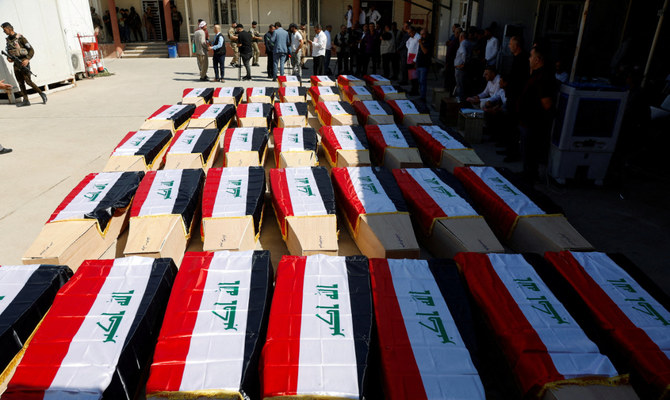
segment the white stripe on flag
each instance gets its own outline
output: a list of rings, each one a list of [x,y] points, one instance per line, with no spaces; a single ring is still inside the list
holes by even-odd
[[[283,128],[281,148],[281,152],[290,151],[304,151],[305,149],[304,137],[302,128]]]
[[[201,95],[205,90],[205,88],[194,88],[188,92],[183,96],[184,98],[195,97],[201,97]]]
[[[347,114],[347,113],[337,101],[328,101],[324,103],[329,113],[334,116],[335,115],[342,115]]]
[[[280,110],[281,116],[295,116],[299,115],[295,104],[293,103],[280,103],[279,108],[280,106]]]
[[[264,117],[263,112],[263,104],[265,103],[248,103],[247,106],[247,111],[245,116],[243,116],[247,118],[258,117]],[[257,95],[252,95],[255,96]]]
[[[391,147],[404,148],[409,148],[409,144],[407,142],[400,129],[394,124],[388,125],[377,125],[380,130],[387,146]]]
[[[134,256],[116,259],[90,310],[84,319],[79,329],[72,339],[68,350],[49,388],[45,393],[44,400],[62,399],[69,395],[79,398],[100,399],[104,391],[110,384],[127,336],[145,293],[155,259],[151,258]]]
[[[266,94],[266,89],[263,87],[255,87],[257,88],[253,88],[251,92],[251,96],[265,96]]]
[[[387,79],[382,76],[377,74],[374,74],[369,76],[374,79],[376,81],[388,81],[388,79]]]
[[[139,151],[154,134],[155,134],[156,130],[148,130],[144,131],[138,131],[120,146],[116,148],[112,154],[112,156],[131,156],[137,154]]]
[[[212,213],[212,217],[240,217],[246,215],[248,186],[249,182],[249,167],[230,167],[223,168]]]
[[[234,252],[221,251],[215,252],[207,269],[207,276],[201,301],[191,339],[180,386],[181,392],[200,390],[221,389],[235,391],[240,389],[244,360],[246,334],[250,296],[253,251]]]
[[[582,266],[589,275],[603,290],[635,326],[643,330],[653,342],[657,344],[661,350],[666,351],[670,350],[670,313],[642,287],[632,277],[605,254],[596,252],[584,253],[570,252],[573,256]]]
[[[427,168],[408,168],[404,170],[418,183],[443,211],[448,217],[465,216],[477,216],[477,213],[466,200],[459,196],[451,187],[446,184],[431,170]]]
[[[368,89],[364,86],[352,86],[352,90],[358,95],[371,95],[371,94]]]
[[[331,78],[328,76],[316,76],[317,80],[320,82],[333,82]]]
[[[419,114],[419,113],[414,104],[409,100],[396,100],[396,103],[400,109],[403,115],[406,115]]]
[[[476,369],[438,286],[425,260],[403,260],[387,259],[396,296],[423,385],[428,399],[485,399],[484,389]],[[387,314],[386,318],[395,318]]]
[[[499,173],[494,167],[470,167],[472,171],[506,203],[517,215],[541,215],[546,213],[536,205],[524,194]]]
[[[394,86],[390,85],[381,85],[380,87],[383,93],[388,94],[394,93],[398,93],[398,92]]]
[[[286,76],[285,78],[287,82],[294,82],[298,81],[297,77],[293,75],[288,75],[290,76]]]
[[[293,86],[291,87],[286,87],[285,90],[285,96],[297,96],[299,95],[299,91],[298,87]]]
[[[356,195],[363,206],[367,214],[398,212],[395,206],[384,190],[376,175],[373,172],[372,167],[348,167],[347,170]]]
[[[284,168],[286,180],[294,216],[313,216],[328,215],[314,176],[311,167],[298,167],[296,168]]]
[[[197,142],[202,135],[203,129],[188,129],[183,131],[178,140],[171,148],[169,154],[191,154]]]
[[[168,119],[172,118],[176,114],[188,106],[186,105],[172,105],[167,109],[162,112],[156,116],[151,119]]]
[[[361,81],[360,79],[353,75],[344,75],[344,78],[348,81]]]
[[[546,348],[558,372],[568,379],[592,375],[603,376],[614,376],[618,373],[607,357],[599,353],[599,349],[585,334],[580,327],[537,274],[533,268],[521,255],[509,254],[488,254],[492,266],[525,317],[529,323],[535,330]]]
[[[123,172],[103,172],[96,175],[68,204],[52,221],[56,221],[78,219],[83,219],[85,215],[93,211],[105,197],[123,174]]]
[[[303,286],[302,312],[300,334],[299,366],[297,388],[297,395],[308,394],[357,399],[359,398],[357,366],[352,315],[345,257],[333,257],[322,255],[307,256]]]
[[[381,106],[377,101],[363,101],[363,103],[366,108],[370,114],[371,115],[387,115],[387,113]]]
[[[233,93],[234,87],[222,87],[219,92],[218,95],[218,97],[232,97],[233,95]]]
[[[139,212],[139,216],[158,215],[168,215],[172,214],[178,194],[182,177],[183,170],[158,170],[153,181],[149,192]]]
[[[317,93],[321,95],[322,94],[334,94],[332,88],[330,87],[317,87]]]
[[[425,125],[421,127],[430,135],[442,145],[443,145],[445,149],[462,149],[466,148],[463,144],[456,140],[450,135],[448,133],[437,126],[433,125]]]
[[[365,150],[365,148],[356,135],[353,130],[350,126],[332,126],[333,131],[340,146],[344,150]]]
[[[251,151],[253,139],[253,135],[254,127],[245,127],[243,128],[235,128],[233,131],[228,150],[229,152],[240,151]]]
[[[39,264],[35,264],[31,265],[19,265],[9,266],[11,265],[0,266],[0,316],[14,300],[18,294],[23,288],[32,275],[40,266]]]
[[[198,117],[200,119],[206,119],[208,118],[215,119],[221,111],[225,108],[226,104],[214,104],[208,106],[207,110]]]

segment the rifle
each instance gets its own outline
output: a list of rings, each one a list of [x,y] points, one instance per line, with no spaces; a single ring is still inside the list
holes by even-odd
[[[30,70],[27,66],[23,66],[21,60],[17,57],[9,54],[3,50],[2,49],[1,54],[7,57],[13,61],[15,67],[21,71],[32,75],[36,77],[38,76]]]

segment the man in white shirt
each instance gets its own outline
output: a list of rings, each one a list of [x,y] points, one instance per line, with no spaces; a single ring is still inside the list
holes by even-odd
[[[499,42],[497,38],[493,36],[491,28],[487,28],[485,31],[485,38],[487,39],[485,53],[486,64],[490,66],[495,65],[499,49]]]
[[[486,66],[483,76],[486,80],[487,84],[485,88],[482,92],[475,96],[466,98],[468,99],[465,100],[474,104],[480,103],[480,107],[483,108],[486,101],[488,100],[496,94],[500,87],[499,80],[500,82],[500,77],[497,72],[494,66]]]
[[[293,70],[293,74],[301,81],[301,63],[304,40],[296,24],[290,24],[289,29],[291,33],[290,53],[291,57],[291,65]]]
[[[314,40],[311,41],[312,47],[312,54],[314,67],[314,71],[313,75],[324,75],[324,62],[326,50],[327,40],[326,34],[323,32],[320,24],[316,24],[314,28],[315,32]]]
[[[332,41],[331,39],[332,25],[327,25],[325,30],[323,31],[326,36],[327,40],[326,45],[325,58],[324,62],[325,62],[324,70],[326,75],[332,75],[332,72],[330,68],[330,63],[332,55]]]
[[[366,15],[365,10],[361,7],[360,13],[359,16],[359,25],[362,26],[366,23]]]
[[[379,24],[378,23],[381,18],[381,14],[376,9],[374,5],[371,5],[367,14],[368,19],[369,23],[373,23],[375,27]]]
[[[350,5],[347,6],[347,11],[345,15],[346,29],[352,28],[353,12],[352,6]]]
[[[455,77],[456,85],[455,89],[457,98],[459,102],[463,101],[465,98],[465,84],[466,80],[465,69],[465,64],[467,60],[468,52],[468,47],[464,45],[466,38],[465,32],[461,32],[458,39],[459,41],[459,46],[454,59]]]

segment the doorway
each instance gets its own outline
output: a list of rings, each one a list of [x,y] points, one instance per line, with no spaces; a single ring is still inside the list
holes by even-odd
[[[166,40],[166,35],[164,23],[164,12],[163,5],[162,1],[156,0],[142,0],[142,11],[143,13],[142,18],[146,12],[147,8],[151,7],[153,12],[153,16],[151,19],[151,24],[153,25],[156,36],[158,41],[162,41]]]

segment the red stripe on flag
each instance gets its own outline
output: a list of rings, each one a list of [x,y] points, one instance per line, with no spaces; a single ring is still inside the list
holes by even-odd
[[[213,252],[188,252],[184,257],[175,281],[172,294],[170,297],[154,355],[146,390],[148,394],[163,391],[179,391],[194,329],[201,304],[209,267],[214,254]]]
[[[183,89],[182,98],[186,96],[187,94],[193,90],[195,89],[193,88],[185,88],[187,89]]]
[[[377,81],[378,80],[369,75],[364,75],[363,77],[364,81],[370,84],[370,85],[375,84],[373,83]]]
[[[42,399],[45,390],[49,388],[69,350],[71,340],[77,333],[95,301],[115,261],[111,260],[88,260],[83,263],[76,273],[59,291],[49,312],[43,320],[9,384],[7,391],[3,394],[2,398],[19,400],[34,399]]]
[[[172,138],[170,142],[169,146],[167,150],[163,155],[163,163],[164,165],[166,161],[167,155],[171,150],[174,145],[179,139],[182,134],[183,134],[184,130],[178,130]]]
[[[248,104],[246,104],[248,103],[238,104],[236,114],[238,118],[245,118],[247,114],[247,112]]]
[[[565,379],[556,369],[546,347],[533,327],[528,321],[512,296],[493,268],[489,258],[486,254],[474,253],[458,253],[454,259],[462,271],[471,294],[483,312],[489,325],[494,332],[502,350],[512,368],[524,395],[531,393],[543,387],[546,383],[558,381]]]
[[[385,392],[389,400],[402,400],[407,399],[422,400],[427,398],[420,373],[406,329],[405,322],[397,298],[391,273],[386,259],[370,259],[370,266],[371,284],[374,303],[374,309],[377,323],[385,387]]]
[[[197,106],[192,116],[191,115],[191,119],[197,119],[208,110],[211,105],[207,104]]]
[[[282,115],[281,114],[281,110],[280,103],[276,103],[274,104],[275,112],[278,120]]]
[[[410,175],[406,169],[393,169],[392,173],[399,186],[405,200],[410,209],[410,213],[417,218],[420,225],[427,235],[431,234],[431,229],[434,219],[448,217],[442,209],[416,180]]]
[[[274,148],[275,164],[276,168],[280,168],[280,156],[282,145],[283,132],[284,128],[274,128],[272,131],[274,142]]]
[[[351,103],[357,94],[353,88],[352,86],[345,86],[344,89],[345,96],[348,100]]]
[[[86,185],[98,175],[98,173],[91,173],[84,177],[84,178],[66,197],[59,205],[56,209],[51,215],[46,223],[53,221],[63,209],[67,207],[72,200],[86,187]]]
[[[396,120],[402,122],[404,115],[398,104],[396,100],[390,100],[386,103],[392,108],[394,116],[396,117]]]
[[[474,202],[481,207],[488,221],[499,233],[505,237],[509,237],[512,233],[514,227],[518,216],[499,196],[468,167],[455,167],[454,174],[465,187],[469,195],[473,198]]]
[[[434,165],[434,166],[439,167],[442,155],[442,151],[446,148],[421,126],[411,126],[409,129],[413,136],[417,145],[428,157]]]
[[[366,125],[368,121],[368,118],[370,114],[370,112],[367,108],[364,103],[360,101],[353,102],[353,106],[356,112],[358,118],[361,125]]]
[[[311,86],[317,86],[320,81],[318,77],[316,76],[311,76],[310,79]]]
[[[285,237],[287,233],[285,220],[287,216],[293,216],[293,211],[284,169],[279,169],[275,168],[270,170],[270,180],[273,205],[280,227],[283,236]]]
[[[278,76],[277,79],[278,82],[286,82],[287,80],[286,76]]]
[[[226,166],[226,162],[227,158],[226,155],[229,151],[230,150],[230,146],[234,132],[235,132],[235,128],[230,128],[226,130],[224,137],[224,143],[223,148],[224,158],[223,163],[224,161],[224,167]]]
[[[313,102],[317,104],[320,92],[320,91],[318,86],[311,86],[308,91],[310,96],[311,97]]]
[[[207,218],[212,217],[214,205],[215,205],[217,195],[223,170],[222,168],[212,168],[208,171],[203,191],[202,210],[202,217]]]
[[[357,232],[357,229],[359,216],[366,213],[365,208],[356,193],[347,168],[333,168],[331,171],[331,176],[334,190],[337,197],[336,202],[342,209],[352,228]]]
[[[130,217],[134,217],[138,216],[142,207],[144,202],[149,194],[151,187],[156,175],[157,171],[148,171],[140,183],[135,196],[131,209],[131,213]]]
[[[296,395],[298,383],[303,291],[306,257],[296,256],[283,256],[277,268],[277,275],[274,293],[270,313],[266,342],[262,352],[261,390],[263,398],[277,396]]]
[[[330,159],[334,165],[337,165],[337,150],[341,150],[341,146],[331,126],[322,126],[319,131],[320,131],[322,144],[323,148],[327,152]]]
[[[254,88],[251,87],[246,89],[247,102],[249,102],[249,98],[252,96],[253,90]]]
[[[376,159],[380,162],[384,159],[385,150],[387,146],[386,142],[380,129],[377,125],[365,125],[365,130],[366,136],[368,140],[370,149]]]
[[[220,97],[220,95],[222,88],[215,88],[214,90],[213,97]]]
[[[381,86],[373,86],[372,88],[372,92],[378,100],[383,101],[385,100],[385,93]]]
[[[131,131],[127,133],[125,137],[121,140],[110,154],[113,154],[116,149],[117,149],[127,142],[131,137],[137,133],[137,131]]]
[[[337,81],[338,85],[343,86],[348,86],[349,84],[349,79],[343,75],[339,75],[337,79]]]
[[[153,118],[169,108],[173,106],[171,105],[163,105],[148,118],[149,119]]]
[[[602,334],[610,334],[617,344],[617,351],[622,351],[626,359],[638,370],[640,375],[648,385],[654,385],[657,391],[662,392],[670,385],[670,360],[642,329],[638,328],[600,286],[593,279],[568,250],[560,252],[547,252],[544,256],[554,267],[556,271],[564,278],[577,293],[587,306],[590,314],[602,330]]]
[[[328,126],[332,125],[332,117],[326,106],[324,102],[318,102],[316,108],[316,110],[321,119],[322,125],[326,125]]]

